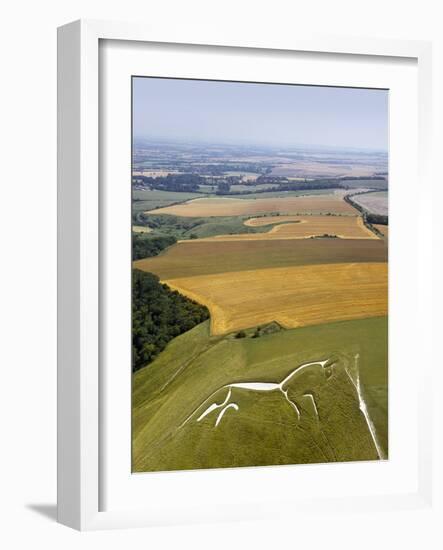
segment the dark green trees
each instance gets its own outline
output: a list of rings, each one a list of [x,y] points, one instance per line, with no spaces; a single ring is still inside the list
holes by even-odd
[[[132,248],[133,254],[133,260],[154,256],[158,255],[161,251],[175,243],[176,241],[175,237],[171,236],[161,236],[151,237],[150,235],[138,234],[133,234]]]
[[[209,318],[209,313],[206,307],[186,298],[176,291],[172,291],[167,285],[161,284],[158,277],[153,274],[134,269],[132,275],[132,330],[133,372],[150,363],[166,346],[171,339],[189,330],[198,324]]]

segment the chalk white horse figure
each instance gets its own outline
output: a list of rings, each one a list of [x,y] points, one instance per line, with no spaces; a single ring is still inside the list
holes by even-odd
[[[280,391],[288,402],[294,409],[299,421],[301,415],[300,410],[296,402],[290,399],[288,395],[289,384],[294,377],[299,375],[304,369],[316,366],[323,370],[329,361],[329,359],[319,361],[315,361],[303,364],[297,367],[279,383],[257,382],[245,382],[228,384],[220,387],[201,403],[186,419],[180,427],[184,426],[187,423],[196,415],[200,412],[204,405],[208,403],[215,394],[224,389],[228,390],[225,398],[222,403],[213,402],[197,416],[196,421],[199,422],[213,411],[220,410],[215,422],[215,428],[219,425],[225,413],[230,409],[239,410],[238,404],[230,401],[232,393],[232,389],[235,388],[263,392]],[[310,393],[302,394],[311,400],[315,413],[318,416],[317,408],[314,396]]]

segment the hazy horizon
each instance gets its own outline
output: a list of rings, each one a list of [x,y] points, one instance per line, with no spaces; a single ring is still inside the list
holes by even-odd
[[[306,147],[388,152],[388,90],[382,90],[275,84],[265,84],[213,81],[133,77],[133,139],[162,142],[254,147],[285,148]]]
[[[269,145],[264,143],[257,143],[244,141],[240,142],[230,141],[216,141],[209,139],[205,140],[196,138],[191,140],[187,138],[170,138],[159,136],[138,136],[134,135],[134,143],[144,141],[150,145],[169,146],[186,146],[190,147],[197,146],[208,146],[216,148],[231,148],[255,149],[265,151],[295,152],[300,150],[300,152],[307,151],[316,151],[332,152],[336,151],[351,152],[358,152],[372,154],[388,154],[388,150],[384,149],[368,147],[342,146],[327,145],[321,144],[302,144],[304,143],[295,144]]]

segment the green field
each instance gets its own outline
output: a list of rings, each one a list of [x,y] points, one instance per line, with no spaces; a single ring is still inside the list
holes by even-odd
[[[265,232],[269,230],[267,227],[249,227],[244,225],[244,221],[249,218],[247,216],[239,217],[184,217],[165,214],[158,215],[154,214],[144,215],[145,221],[152,230],[152,235],[169,235],[179,239],[212,237],[217,235],[230,234],[239,234]]]
[[[132,209],[134,214],[138,212],[142,212],[148,210],[167,206],[173,204],[201,197],[205,195],[198,193],[174,192],[158,190],[134,190],[133,193]]]
[[[290,330],[278,330],[258,338],[243,337],[210,337],[208,321],[174,339],[153,363],[135,374],[133,380],[133,471],[151,471],[184,469],[377,459],[387,457],[387,318],[373,318],[355,321],[346,321]],[[262,391],[232,387],[228,402],[229,385],[241,383],[279,383],[298,366],[311,361],[329,361],[325,366],[308,367],[284,387],[287,397],[280,390]],[[374,428],[375,442],[360,406],[355,384],[360,379],[361,392]],[[232,404],[220,421],[218,408],[223,402]],[[216,407],[200,419],[211,402]],[[295,410],[291,403],[295,403],[299,412]]]

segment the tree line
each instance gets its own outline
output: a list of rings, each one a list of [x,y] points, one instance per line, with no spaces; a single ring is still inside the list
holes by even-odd
[[[132,254],[133,260],[135,260],[158,255],[163,250],[169,246],[174,245],[177,239],[173,236],[160,236],[152,237],[148,235],[140,234],[133,234],[132,243]]]
[[[359,211],[362,215],[362,219],[364,224],[367,228],[378,236],[383,238],[383,234],[372,224],[388,225],[389,221],[388,216],[368,212],[365,208],[353,200],[352,197],[355,196],[369,193],[366,191],[344,196],[345,201]]]
[[[286,178],[279,178],[269,177],[262,178],[260,177],[253,183],[249,185],[253,186],[259,184],[278,184],[278,188],[274,188],[270,187],[262,189],[255,189],[239,191],[230,191],[230,185],[224,182],[219,182],[216,193],[218,195],[243,195],[285,191],[303,191],[329,189],[348,189],[348,186],[342,184],[336,181],[329,181],[319,180],[307,182],[291,181]]]
[[[353,200],[352,197],[365,194],[371,193],[373,191],[363,191],[344,196],[345,203],[346,202],[362,213],[364,221],[370,224],[389,225],[389,219],[387,215],[383,215],[369,212],[368,210],[358,203]],[[373,228],[375,231],[377,229]]]
[[[195,192],[199,190],[199,186],[205,183],[205,178],[196,174],[169,174],[166,176],[156,177],[152,177],[140,175],[133,177],[133,184],[141,183],[145,186],[154,189],[179,192]]]
[[[166,284],[162,284],[157,276],[137,269],[133,269],[132,278],[132,368],[134,372],[147,365],[165,348],[169,341],[209,318],[209,312],[207,308],[170,289]]]
[[[208,185],[207,179],[197,174],[168,174],[167,176],[151,177],[142,175],[133,177],[133,185],[141,185],[153,189],[176,192],[198,192],[201,185]],[[326,179],[321,179],[310,181],[292,181],[285,177],[279,176],[260,175],[255,182],[250,183],[251,186],[259,185],[269,183],[278,184],[281,191],[298,190],[333,189],[340,188],[347,189],[348,187],[336,180]],[[276,191],[272,187],[260,190],[231,191],[231,186],[242,182],[241,176],[226,176],[222,179],[211,184],[216,187],[215,193],[218,195],[239,194],[243,195],[251,193]],[[243,185],[248,185],[248,183],[243,183]]]

